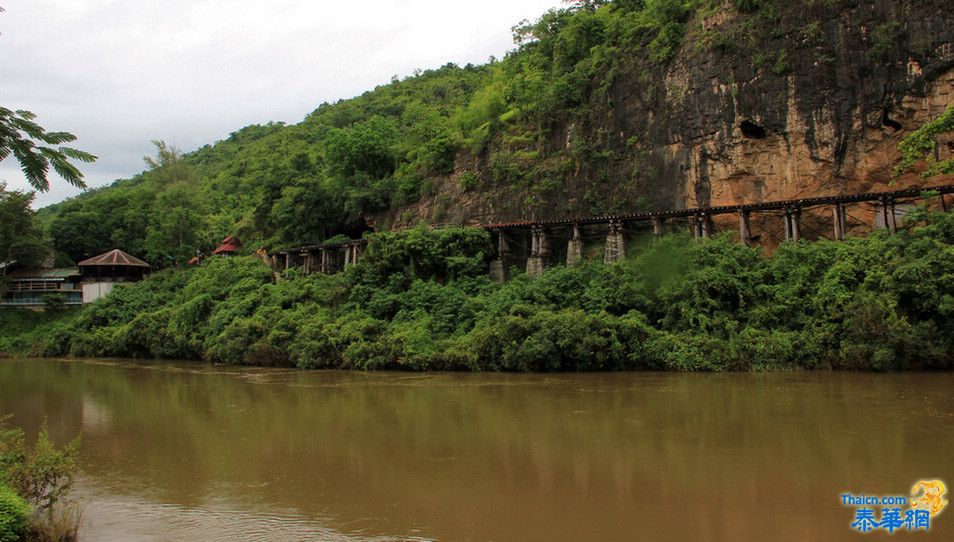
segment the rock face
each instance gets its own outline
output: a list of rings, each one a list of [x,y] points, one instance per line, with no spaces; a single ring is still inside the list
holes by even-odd
[[[545,189],[494,184],[488,154],[458,156],[456,174],[439,183],[433,196],[382,218],[383,225],[402,225],[424,219],[434,223],[481,223],[670,208],[718,205],[901,188],[925,182],[915,173],[896,179],[891,173],[899,158],[897,144],[905,135],[942,113],[954,100],[954,12],[947,1],[928,0],[818,1],[791,2],[781,8],[775,28],[751,31],[754,14],[740,13],[729,4],[692,20],[680,52],[664,67],[651,66],[644,58],[625,58],[612,85],[588,118],[557,127],[542,154],[566,153],[578,138],[602,151]],[[478,171],[481,182],[476,190],[464,191],[456,177],[465,171]],[[931,183],[954,182],[941,177]]]

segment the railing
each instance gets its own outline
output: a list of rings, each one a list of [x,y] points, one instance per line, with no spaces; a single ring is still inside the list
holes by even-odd
[[[66,292],[73,291],[81,291],[69,285],[65,285],[61,282],[43,281],[14,281],[7,284],[6,291],[13,292],[57,292],[62,291]]]

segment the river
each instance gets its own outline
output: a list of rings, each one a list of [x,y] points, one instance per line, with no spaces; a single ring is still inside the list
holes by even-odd
[[[760,374],[693,374],[637,373],[535,375],[323,372],[115,360],[81,361],[14,359],[0,361],[0,409],[34,438],[44,418],[58,443],[82,431],[81,469],[75,493],[86,504],[80,540],[392,540],[495,541],[676,540],[682,541],[841,540],[851,537],[854,509],[841,505],[840,494],[907,495],[915,480],[940,478],[954,483],[954,373],[871,374],[812,372]],[[908,534],[905,539],[954,541],[954,511],[936,516],[930,533]]]

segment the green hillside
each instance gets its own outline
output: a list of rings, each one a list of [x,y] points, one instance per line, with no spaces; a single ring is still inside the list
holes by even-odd
[[[605,96],[622,58],[640,58],[651,65],[667,63],[682,39],[691,14],[719,3],[705,0],[632,0],[612,2],[582,1],[547,13],[534,23],[524,22],[513,29],[517,47],[502,59],[483,66],[445,66],[384,85],[355,98],[322,105],[297,125],[274,123],[244,127],[226,139],[181,156],[173,149],[157,146],[157,155],[146,172],[41,211],[57,249],[76,260],[119,246],[158,265],[180,262],[228,234],[239,234],[249,246],[279,246],[316,242],[340,233],[356,235],[367,228],[365,219],[375,213],[401,207],[433,192],[435,180],[451,174],[460,155],[483,155],[489,171],[460,171],[459,182],[472,189],[483,176],[491,183],[538,186],[542,191],[558,188],[561,176],[585,163],[600,163],[600,153],[582,137],[566,152],[540,153],[553,128],[571,118],[586,121]],[[772,2],[738,2],[741,10],[752,11],[764,3],[771,18]]]

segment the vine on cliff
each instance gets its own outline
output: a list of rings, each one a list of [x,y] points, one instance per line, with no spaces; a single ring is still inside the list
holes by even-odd
[[[941,160],[939,158],[939,145],[938,138],[943,134],[954,132],[954,105],[950,105],[944,113],[904,138],[899,146],[902,156],[901,162],[895,169],[895,174],[900,175],[909,170],[917,163],[921,161],[926,162],[927,166],[921,175],[925,177],[954,173],[954,157]]]

